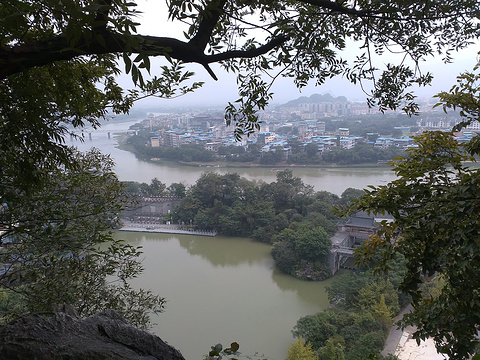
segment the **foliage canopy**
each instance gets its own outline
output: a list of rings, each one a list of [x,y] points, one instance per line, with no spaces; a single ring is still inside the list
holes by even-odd
[[[25,311],[34,312],[49,312],[59,305],[67,304],[72,306],[80,316],[87,316],[108,308],[115,309],[133,324],[143,327],[150,325],[149,312],[161,313],[165,300],[149,291],[133,289],[129,281],[142,271],[138,249],[113,238],[112,229],[118,226],[120,215],[126,200],[123,188],[113,171],[113,161],[96,150],[85,154],[72,152],[71,156],[79,165],[73,170],[59,168],[42,174],[42,183],[34,189],[23,190],[11,185],[2,198],[2,206],[0,214],[1,238],[7,245],[1,248],[0,261],[3,270],[0,276],[3,297],[7,296],[2,302],[0,317],[6,320]],[[17,303],[12,306],[8,304],[12,298]]]
[[[396,221],[382,224],[382,230],[365,243],[358,259],[365,264],[373,263],[377,270],[388,270],[387,262],[396,253],[403,254],[407,262],[407,271],[399,287],[413,298],[414,311],[405,318],[403,323],[416,325],[418,329],[414,335],[417,339],[434,338],[439,351],[447,354],[452,359],[463,359],[474,353],[480,321],[479,275],[480,269],[479,224],[479,208],[480,170],[471,164],[480,153],[480,141],[478,135],[465,144],[460,144],[451,132],[425,132],[416,139],[418,147],[409,151],[407,156],[395,160],[393,164],[398,178],[387,185],[369,188],[358,200],[354,200],[349,211],[368,210],[377,213],[389,212]],[[459,107],[466,120],[457,126],[457,131],[474,120],[479,120],[479,75],[477,66],[474,71],[461,75],[457,85],[448,93],[440,93],[438,97],[446,110],[452,107]],[[432,293],[425,290],[422,284],[433,277],[439,279],[440,291]]]
[[[310,343],[304,344],[303,338],[299,337],[299,339],[291,344],[288,349],[286,360],[317,360],[318,358],[315,353]]]
[[[172,22],[186,24],[185,39],[136,34],[138,10],[136,4],[127,0],[83,0],[64,2],[52,0],[5,0],[0,7],[0,79],[7,79],[11,76],[39,66],[58,64],[58,61],[92,62],[108,71],[100,76],[105,85],[105,93],[118,98],[121,92],[109,76],[118,72],[117,59],[122,58],[127,73],[131,73],[133,81],[140,86],[141,92],[130,93],[121,106],[114,101],[114,109],[127,109],[132,100],[147,95],[175,96],[196,89],[199,83],[188,86],[182,85],[193,73],[179,71],[179,62],[201,63],[214,79],[217,79],[209,64],[220,63],[223,68],[238,74],[239,99],[227,107],[226,119],[237,126],[237,134],[252,132],[258,126],[255,113],[265,107],[271,97],[270,84],[265,78],[274,79],[283,76],[292,78],[298,87],[303,87],[312,79],[321,85],[327,78],[340,75],[355,84],[374,79],[371,101],[382,109],[402,107],[409,112],[415,112],[414,96],[406,91],[412,84],[425,85],[431,81],[431,74],[420,72],[419,63],[426,57],[439,54],[448,62],[451,58],[451,52],[465,48],[479,35],[478,4],[475,0],[459,0],[415,2],[400,0],[381,2],[368,0],[356,1],[302,0],[248,1],[218,0],[167,0],[169,18]],[[145,82],[141,70],[151,71],[150,57],[164,57],[173,64],[164,68],[161,75]],[[379,55],[390,52],[399,53],[412,60],[407,62],[401,55],[397,64],[388,64],[385,69],[379,69],[375,59]],[[352,42],[360,44],[360,52],[352,62],[342,58],[341,50],[351,46]],[[86,77],[93,85],[96,80]]]
[[[392,324],[399,310],[399,301],[403,307],[409,300],[403,299],[397,288],[398,284],[396,279],[404,274],[404,260],[400,255],[388,263],[393,269],[387,276],[375,276],[371,269],[364,269],[353,272],[346,272],[335,277],[327,290],[331,306],[313,315],[308,315],[299,319],[292,332],[294,336],[301,337],[311,344],[314,350],[320,354],[319,359],[346,359],[346,360],[383,358],[380,354]]]

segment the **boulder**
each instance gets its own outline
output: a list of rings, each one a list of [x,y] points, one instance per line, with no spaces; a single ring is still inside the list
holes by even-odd
[[[124,319],[112,310],[108,310],[80,320],[72,311],[56,312],[47,317],[36,314],[25,315],[6,325],[0,326],[0,359],[11,360],[58,360],[101,360],[105,359],[114,360],[144,360],[148,359],[175,360],[185,360],[181,353],[155,335],[127,324]]]

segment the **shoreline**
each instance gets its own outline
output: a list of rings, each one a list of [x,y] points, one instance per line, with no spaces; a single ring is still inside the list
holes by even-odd
[[[178,161],[161,158],[148,158],[134,151],[130,147],[120,146],[119,144],[118,148],[131,153],[146,162],[154,163],[169,163],[189,167],[221,168],[227,169],[230,168],[268,168],[272,169],[279,168],[309,168],[326,170],[356,168],[360,169],[365,168],[392,169],[392,167],[386,163],[367,163],[343,165],[335,164],[294,164],[282,163],[270,165],[251,163],[237,163],[233,162],[229,163],[223,162],[190,162]]]
[[[214,162],[188,162],[172,160],[164,158],[149,158],[140,153],[137,152],[133,147],[126,144],[123,137],[124,133],[118,133],[117,140],[117,148],[131,153],[144,161],[154,163],[170,163],[188,167],[199,167],[222,168],[228,169],[229,168],[273,168],[318,168],[327,170],[330,169],[366,168],[393,169],[387,162],[375,163],[367,163],[349,164],[341,165],[333,163],[313,164],[295,164],[283,163],[268,165],[255,163],[227,162],[218,161]]]

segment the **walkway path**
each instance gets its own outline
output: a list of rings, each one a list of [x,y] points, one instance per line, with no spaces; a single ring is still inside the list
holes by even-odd
[[[124,226],[118,230],[123,231],[144,232],[155,233],[159,233],[182,234],[186,235],[209,236],[216,236],[218,232],[212,231],[192,230],[186,229],[178,225],[152,224],[144,224],[138,223],[124,222]]]
[[[391,328],[388,336],[386,340],[384,350],[380,353],[384,356],[388,356],[386,355],[390,354],[394,355],[397,351],[397,348],[401,340],[404,333],[404,330],[401,329],[395,324],[402,319],[404,315],[412,311],[412,306],[408,305],[398,316],[395,321]],[[410,330],[415,330],[412,326]]]
[[[399,360],[438,360],[449,359],[445,356],[437,353],[433,339],[428,339],[417,344],[411,335],[415,332],[416,328],[412,326],[408,326],[403,330],[394,324],[390,331],[383,350],[381,354],[385,356],[392,354],[397,356]],[[412,309],[411,305],[409,305],[400,313],[395,322],[397,322],[402,319],[405,314],[409,313]]]

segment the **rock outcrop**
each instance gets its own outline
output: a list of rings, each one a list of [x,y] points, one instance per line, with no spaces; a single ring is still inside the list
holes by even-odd
[[[128,324],[113,310],[98,313],[85,319],[80,319],[71,312],[57,312],[49,317],[31,314],[19,318],[8,325],[0,326],[0,360],[24,360],[28,359],[43,360],[89,360],[101,360],[105,359],[114,360],[144,360],[148,359],[175,360],[185,360],[180,352],[156,336],[146,331],[134,327]]]

